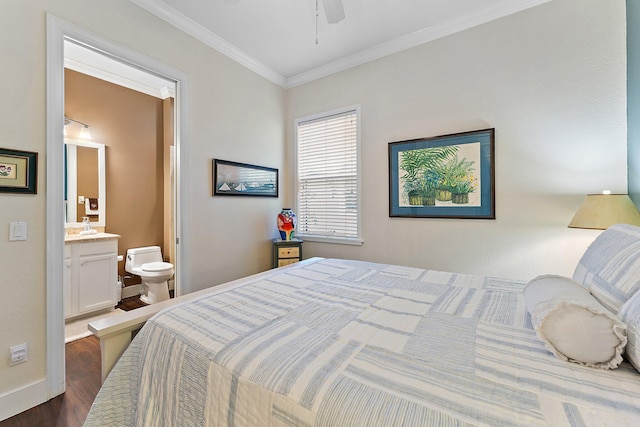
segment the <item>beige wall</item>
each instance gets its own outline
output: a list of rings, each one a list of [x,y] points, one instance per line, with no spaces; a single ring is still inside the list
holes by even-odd
[[[0,350],[5,356],[0,358],[0,414],[8,410],[7,403],[24,388],[42,391],[46,377],[46,204],[47,184],[45,179],[46,151],[46,12],[182,71],[189,79],[189,142],[187,156],[191,163],[183,175],[188,183],[189,216],[182,220],[191,230],[191,237],[186,244],[191,257],[185,261],[191,271],[192,287],[196,290],[270,268],[270,239],[275,236],[274,219],[282,204],[280,199],[249,198],[211,198],[211,159],[215,157],[284,169],[284,93],[282,89],[143,10],[127,0],[88,0],[80,2],[69,0],[3,0],[0,4],[0,56],[2,63],[12,65],[0,67],[4,103],[0,103],[0,147],[39,152],[38,195],[1,194],[3,208],[0,212],[0,265],[3,276],[3,297],[0,303]],[[8,346],[27,342],[29,353],[29,362],[9,368]],[[9,221],[26,221],[28,225],[28,241],[8,243]],[[135,177],[128,185],[135,186],[141,177]],[[136,200],[126,200],[130,206],[137,207]],[[95,127],[95,140],[103,140]],[[118,194],[109,196],[111,200],[119,198]]]
[[[93,141],[106,144],[106,232],[120,234],[118,245],[120,254],[125,254],[128,248],[156,245],[161,246],[163,254],[167,253],[164,247],[164,199],[165,163],[164,134],[163,100],[83,74],[67,69],[65,73],[65,114],[70,117],[90,125]],[[119,263],[119,274],[125,276],[124,263]],[[140,281],[136,279],[124,281],[131,285]],[[77,215],[84,216],[83,210]]]
[[[305,256],[342,257],[405,264],[436,269],[528,279],[544,273],[571,275],[579,257],[599,232],[566,228],[585,195],[607,188],[625,194],[626,188],[625,2],[620,0],[557,0],[287,91],[289,151],[293,152],[293,119],[354,104],[361,104],[362,146],[362,217],[363,247],[305,242]],[[488,128],[496,128],[496,220],[412,219],[388,218],[388,142]]]

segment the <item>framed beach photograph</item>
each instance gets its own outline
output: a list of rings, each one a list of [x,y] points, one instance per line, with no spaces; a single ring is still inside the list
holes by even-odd
[[[37,154],[39,153],[0,148],[0,192],[9,193],[13,193],[36,194],[37,190]]]
[[[448,218],[477,219],[495,219],[494,148],[495,129],[482,130],[418,139],[394,142],[389,143],[389,217]]]
[[[216,159],[213,159],[213,195],[238,196],[278,197],[278,169],[235,162]]]

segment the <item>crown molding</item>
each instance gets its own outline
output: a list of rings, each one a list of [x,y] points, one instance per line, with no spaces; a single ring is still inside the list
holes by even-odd
[[[372,61],[453,34],[527,9],[553,0],[519,0],[521,1],[504,2],[497,6],[459,19],[451,20],[441,24],[426,28],[410,34],[392,40],[324,65],[288,78],[284,89],[292,88]]]
[[[129,0],[133,3],[153,14],[212,48],[276,84],[282,87],[286,85],[286,78],[271,68],[249,56],[233,45],[173,8],[161,1],[147,0]]]
[[[546,3],[553,0],[517,0],[505,1],[495,6],[467,16],[430,27],[359,52],[330,63],[287,78],[264,64],[251,57],[220,37],[161,1],[147,0],[129,0],[132,2],[230,58],[285,89],[292,88],[363,64],[452,34]]]

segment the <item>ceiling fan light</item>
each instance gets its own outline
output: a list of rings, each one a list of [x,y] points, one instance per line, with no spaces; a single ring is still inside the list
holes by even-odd
[[[333,24],[337,23],[341,21],[345,18],[345,14],[342,2],[342,0],[323,0],[323,4],[326,17],[329,24]]]

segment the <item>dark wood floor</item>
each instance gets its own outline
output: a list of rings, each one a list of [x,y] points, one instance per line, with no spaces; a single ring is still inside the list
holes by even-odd
[[[100,370],[100,350],[99,341],[94,335],[65,345],[66,369],[66,392],[43,404],[19,414],[0,423],[0,427],[31,427],[35,426],[50,427],[63,427],[82,426],[91,405],[101,385]]]
[[[101,385],[100,348],[98,339],[94,335],[65,344],[66,376],[66,392],[47,402],[1,422],[0,427],[71,427],[82,426],[98,391]],[[138,297],[131,297],[123,300],[117,307],[127,311],[146,305],[140,301]]]

